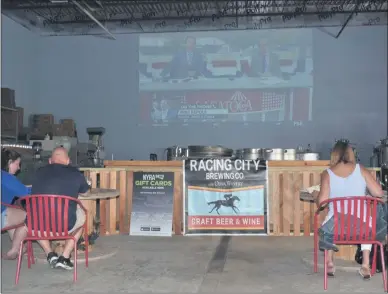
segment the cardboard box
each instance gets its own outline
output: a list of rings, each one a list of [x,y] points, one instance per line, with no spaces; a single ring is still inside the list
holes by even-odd
[[[59,124],[54,124],[53,127],[53,135],[56,136],[64,136],[73,137],[75,136],[75,132],[74,128],[69,128],[65,125]]]
[[[32,129],[46,128],[45,129],[51,128],[54,123],[54,116],[51,114],[34,114],[36,115],[31,115],[29,121],[29,127]]]
[[[60,123],[64,128],[69,129],[75,129],[75,123],[73,119],[62,119],[61,118]]]
[[[2,134],[6,135],[10,135],[14,136],[16,133],[17,128],[18,126],[16,122],[17,122],[17,117],[18,113],[15,111],[3,111],[1,115],[1,130]]]
[[[7,107],[10,108],[14,108],[16,107],[15,96],[15,91],[11,89],[7,88],[1,88],[1,106]]]
[[[24,108],[20,107],[16,107],[18,116],[18,125],[20,131],[23,128],[24,124]]]
[[[67,136],[74,137],[76,133],[76,127],[75,123],[73,119],[61,119],[60,122],[61,128],[61,132],[62,136]]]

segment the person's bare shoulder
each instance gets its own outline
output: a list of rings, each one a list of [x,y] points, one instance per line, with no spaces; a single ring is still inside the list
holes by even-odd
[[[329,174],[327,170],[326,170],[322,172],[321,175],[321,181],[326,180],[324,181],[329,180]]]

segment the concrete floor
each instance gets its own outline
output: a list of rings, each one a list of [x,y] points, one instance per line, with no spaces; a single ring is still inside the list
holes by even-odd
[[[221,293],[225,292],[250,293],[283,291],[283,293],[324,293],[322,272],[313,275],[311,267],[301,261],[312,251],[312,239],[301,237],[180,237],[164,238],[121,236],[111,236],[98,239],[97,244],[101,250],[109,251],[118,250],[116,255],[104,260],[91,261],[88,270],[80,262],[78,276],[79,280],[73,285],[72,273],[51,269],[44,263],[37,263],[29,270],[25,259],[22,266],[21,277],[18,287],[14,285],[16,261],[2,261],[2,293],[109,293],[156,292],[195,293],[212,292]],[[335,278],[329,280],[329,293],[347,292],[383,293],[381,273],[377,275],[369,281],[363,281],[356,272],[337,272]],[[2,236],[3,253],[9,245],[5,234]]]

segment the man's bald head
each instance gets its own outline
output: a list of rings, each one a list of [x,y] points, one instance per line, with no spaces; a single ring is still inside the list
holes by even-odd
[[[54,149],[50,158],[49,161],[50,164],[57,164],[68,165],[70,162],[70,158],[69,158],[67,150],[63,147],[58,147]]]

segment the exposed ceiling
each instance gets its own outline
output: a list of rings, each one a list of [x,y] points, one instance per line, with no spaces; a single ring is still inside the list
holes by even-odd
[[[129,0],[125,1],[97,0],[92,1],[72,0],[2,0],[2,13],[28,28],[37,31],[43,35],[101,35],[114,38],[114,34],[129,33],[154,33],[192,31],[233,30],[251,30],[281,28],[310,27],[338,27],[337,32],[333,37],[338,37],[346,26],[362,26],[387,25],[388,7],[388,0],[333,0],[235,1],[157,0],[139,1]]]

